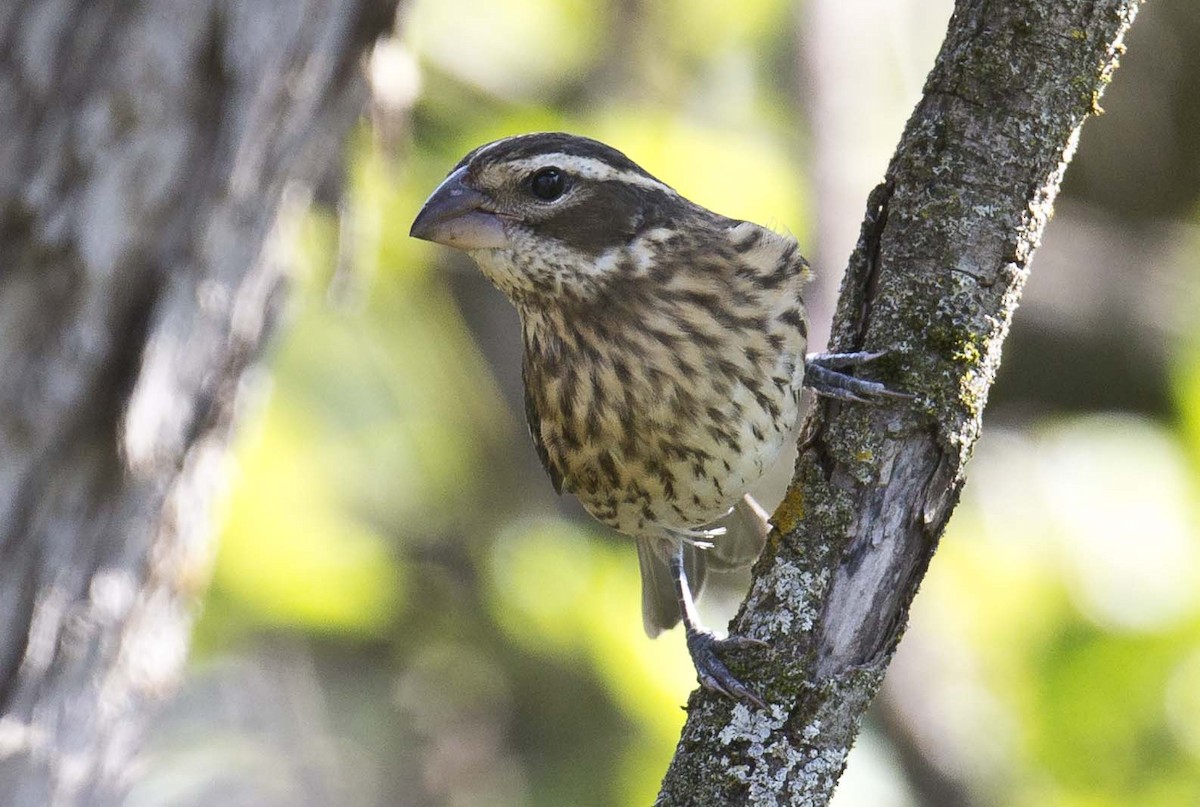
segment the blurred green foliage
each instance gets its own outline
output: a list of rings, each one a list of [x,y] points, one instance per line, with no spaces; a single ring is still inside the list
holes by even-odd
[[[594,4],[551,0],[416,0],[402,22],[407,46],[419,59],[423,89],[398,142],[384,144],[365,126],[351,149],[342,218],[314,211],[300,227],[295,285],[282,333],[270,357],[270,395],[240,432],[237,480],[197,640],[199,664],[286,635],[310,648],[330,715],[328,728],[363,777],[354,803],[588,805],[649,804],[670,756],[694,675],[679,635],[650,642],[642,634],[633,546],[558,507],[535,460],[504,374],[516,372],[513,321],[467,323],[462,311],[505,304],[446,251],[407,238],[408,225],[425,195],[466,150],[501,135],[560,128],[609,141],[702,205],[809,237],[811,205],[800,161],[803,128],[791,75],[793,10],[782,0]],[[959,716],[949,730],[965,758],[960,772],[983,805],[1183,805],[1200,803],[1200,570],[1195,491],[1200,467],[1200,329],[1197,325],[1173,364],[1179,422],[1158,422],[1137,414],[1062,413],[1021,427],[989,431],[973,466],[971,482],[918,600],[911,633],[926,637],[915,664],[941,685],[930,702]]]

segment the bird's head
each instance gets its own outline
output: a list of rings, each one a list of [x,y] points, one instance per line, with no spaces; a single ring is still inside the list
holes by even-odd
[[[646,252],[673,227],[691,216],[707,214],[615,149],[592,139],[559,133],[538,133],[505,138],[480,147],[467,154],[427,200],[412,225],[411,236],[465,250],[500,289],[518,304],[531,301],[585,296],[617,271],[629,272],[653,260]]]

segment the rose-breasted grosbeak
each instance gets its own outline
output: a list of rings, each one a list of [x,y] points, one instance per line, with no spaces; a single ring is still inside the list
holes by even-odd
[[[766,535],[766,515],[743,495],[771,464],[797,420],[800,388],[806,377],[806,319],[800,291],[810,273],[794,239],[748,222],[725,218],[689,201],[613,148],[591,139],[558,133],[537,133],[502,139],[470,151],[428,199],[413,223],[410,235],[466,251],[519,311],[523,332],[526,415],[536,449],[557,491],[572,491],[595,518],[636,540],[643,579],[643,622],[650,637],[684,619],[688,646],[703,686],[762,705],[758,696],[735,678],[716,655],[722,648],[762,643],[740,637],[718,640],[698,623],[693,598],[709,561],[744,565],[754,560]],[[837,397],[864,401],[888,394],[884,386],[835,372],[875,357],[871,354],[830,354],[808,359],[810,386]],[[725,531],[706,527],[736,507],[751,528]]]

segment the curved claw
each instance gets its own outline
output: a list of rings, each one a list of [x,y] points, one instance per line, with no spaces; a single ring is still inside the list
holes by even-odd
[[[687,645],[697,672],[698,681],[704,688],[718,692],[733,699],[747,701],[762,709],[767,709],[766,704],[757,693],[739,681],[718,657],[718,652],[728,649],[741,649],[750,647],[763,648],[769,647],[768,643],[750,637],[734,636],[723,639],[719,639],[707,631],[689,631],[687,637]]]
[[[843,371],[875,360],[887,354],[887,351],[873,352],[813,354],[806,357],[802,383],[815,391],[818,395],[839,400],[867,403],[879,403],[884,399],[912,400],[915,396],[907,393],[891,390],[881,383],[858,378]]]
[[[869,363],[890,354],[890,350],[883,350],[875,352],[864,351],[841,353],[816,353],[806,356],[806,363],[811,364],[816,363],[828,369],[838,369],[857,366]]]

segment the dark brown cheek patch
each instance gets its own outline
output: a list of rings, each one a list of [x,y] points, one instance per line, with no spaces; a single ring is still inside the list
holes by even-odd
[[[594,258],[615,247],[625,246],[645,229],[663,224],[669,217],[669,207],[674,198],[660,190],[613,181],[597,183],[586,190],[587,197],[565,207],[533,225],[538,235],[559,240],[578,252]]]

